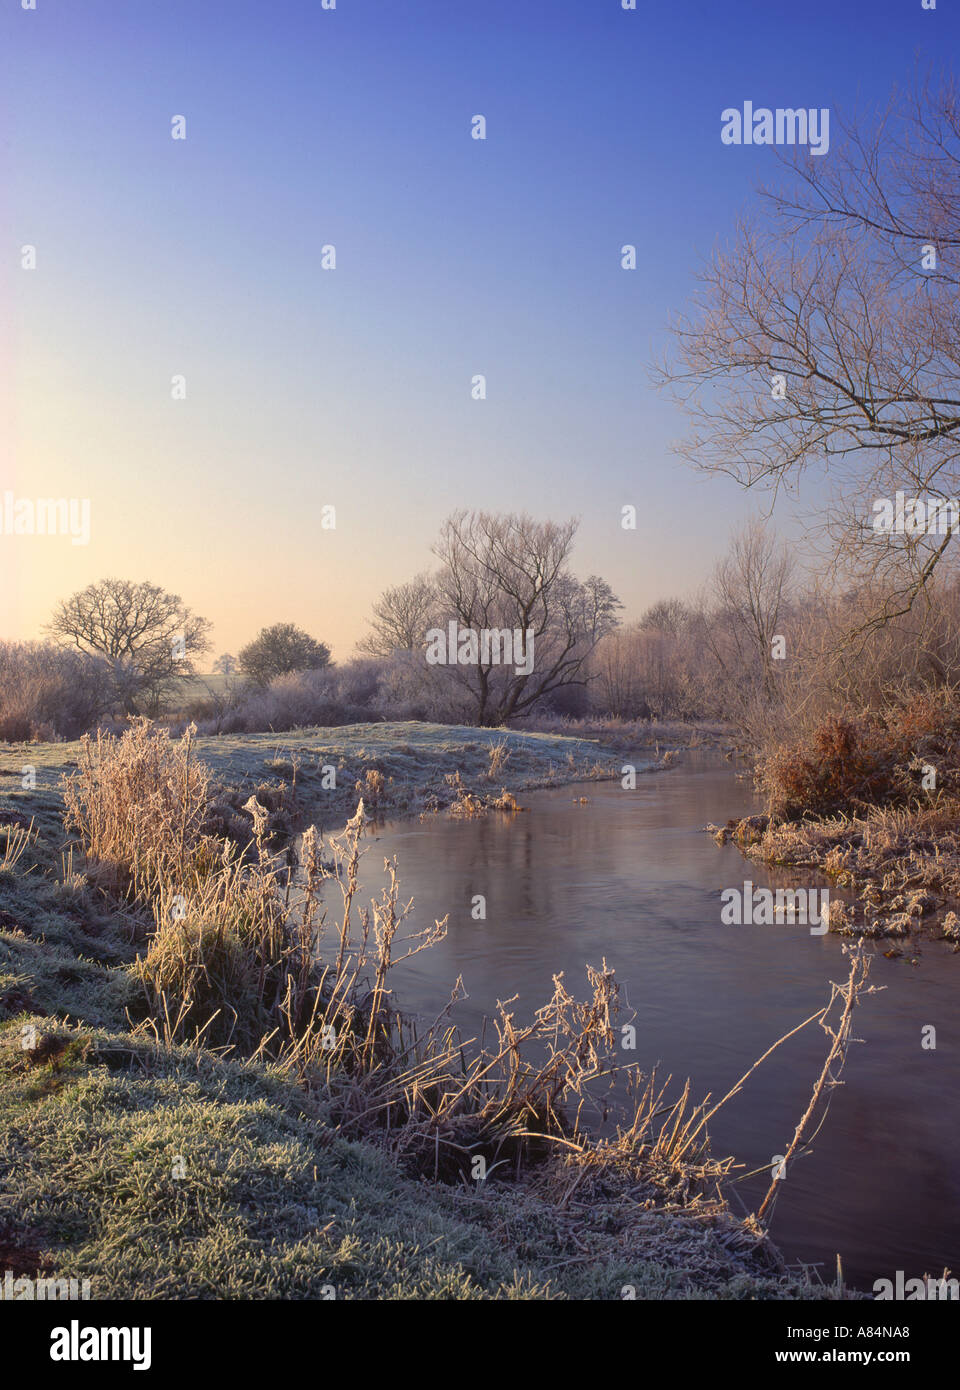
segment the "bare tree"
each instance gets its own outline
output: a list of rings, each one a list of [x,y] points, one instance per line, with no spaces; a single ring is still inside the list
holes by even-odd
[[[672,637],[678,637],[690,615],[689,606],[680,598],[670,598],[657,601],[644,612],[639,621],[640,628],[667,634]]]
[[[925,82],[864,120],[841,121],[842,139],[823,160],[795,151],[783,160],[785,184],[761,190],[757,213],[739,224],[732,249],[718,251],[703,272],[693,310],[676,325],[677,360],[658,371],[694,416],[694,433],[680,450],[704,470],[728,472],[746,485],[794,486],[809,466],[826,467],[837,492],[826,520],[841,559],[861,578],[868,574],[884,597],[874,621],[908,610],[950,548],[958,527],[956,518],[934,534],[877,534],[872,503],[897,494],[943,500],[960,497],[960,321],[958,313],[960,226],[960,97],[952,78],[935,88]]]
[[[424,649],[426,631],[432,624],[437,602],[436,586],[432,577],[426,573],[420,573],[407,582],[386,590],[375,603],[371,623],[372,631],[357,644],[357,650],[363,654],[378,657],[388,657],[397,651],[416,651]]]
[[[536,702],[560,687],[585,684],[584,663],[602,636],[616,626],[616,610],[622,606],[606,582],[594,575],[581,583],[568,571],[567,564],[578,522],[538,523],[527,515],[458,511],[445,522],[435,552],[441,562],[436,584],[443,615],[473,631],[518,630],[533,637],[533,669],[525,673],[480,654],[470,666],[450,665],[451,677],[470,690],[479,724],[499,724],[529,711]]]
[[[781,635],[789,604],[789,591],[794,567],[789,552],[773,535],[761,519],[753,519],[735,532],[729,552],[717,567],[714,581],[718,610],[715,621],[709,625],[715,633],[723,632],[728,640],[728,654],[725,662],[714,637],[717,660],[735,683],[751,685],[759,681],[764,698],[769,699],[776,695],[772,647],[774,637]]]
[[[625,629],[619,628],[608,634],[599,642],[590,663],[590,668],[594,681],[593,695],[595,707],[611,717],[626,719],[649,716],[650,710],[642,671],[641,644],[642,634],[637,626]]]
[[[126,713],[135,713],[142,704],[153,714],[157,711],[165,693],[181,681],[196,674],[196,660],[209,649],[209,621],[193,614],[178,596],[149,583],[104,578],[58,604],[47,630],[60,645],[106,659],[111,665],[115,698]]]

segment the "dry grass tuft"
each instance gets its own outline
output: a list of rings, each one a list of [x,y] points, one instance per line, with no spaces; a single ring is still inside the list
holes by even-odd
[[[95,743],[88,735],[81,740],[78,771],[62,779],[67,829],[77,829],[90,860],[95,863],[97,886],[150,901],[172,882],[184,885],[206,876],[217,856],[216,842],[205,845],[201,830],[210,797],[211,776],[208,768],[193,755],[193,727],[176,743],[165,730],[156,730],[143,718],[120,738],[98,733]]]

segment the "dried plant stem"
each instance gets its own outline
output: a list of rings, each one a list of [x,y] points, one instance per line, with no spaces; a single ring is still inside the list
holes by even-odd
[[[849,976],[844,986],[833,985],[830,1003],[823,1012],[821,1025],[832,1040],[820,1074],[813,1088],[810,1101],[796,1128],[793,1138],[778,1169],[785,1169],[805,1140],[806,1133],[817,1111],[825,1091],[839,1084],[839,1074],[843,1066],[852,1031],[852,1015],[861,994],[872,992],[872,987],[865,986],[871,962],[861,941],[848,950],[851,960]],[[757,1217],[761,1222],[774,1201],[778,1188],[779,1179],[774,1177],[757,1212]],[[843,1009],[837,1026],[833,1029],[826,1020],[829,1010],[837,998],[843,998]]]

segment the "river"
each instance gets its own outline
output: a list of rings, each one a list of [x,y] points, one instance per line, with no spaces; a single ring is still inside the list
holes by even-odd
[[[522,1022],[550,996],[552,973],[562,970],[571,993],[586,994],[585,963],[613,965],[638,1032],[635,1059],[717,1098],[779,1037],[825,1002],[830,982],[847,976],[840,937],[811,935],[806,925],[727,926],[720,923],[720,890],[751,880],[757,885],[786,886],[729,845],[719,849],[703,826],[757,809],[749,787],[717,754],[689,752],[675,769],[638,777],[635,791],[607,781],[520,794],[524,814],[384,823],[374,830],[363,865],[362,886],[372,894],[382,888],[382,855],[398,855],[403,898],[415,897],[414,928],[449,914],[447,939],[399,968],[393,977],[396,1002],[404,1009],[433,1019],[460,974],[470,996],[453,1015],[471,1036],[501,1000],[518,993],[515,1015]],[[789,1261],[816,1264],[827,1281],[834,1279],[838,1252],[848,1284],[870,1290],[874,1279],[960,1271],[960,1028],[956,1006],[960,961],[948,944],[929,940],[890,961],[877,950],[870,981],[886,988],[866,999],[857,1013],[857,1037],[813,1152],[792,1164],[778,1196],[771,1232]],[[715,1153],[732,1153],[748,1172],[785,1152],[825,1057],[825,1034],[815,1024],[775,1053],[709,1125]],[[767,1172],[733,1189],[752,1211],[767,1187]],[[921,1028],[936,1025],[936,1050],[921,1048]],[[486,897],[486,920],[472,919],[473,898]]]

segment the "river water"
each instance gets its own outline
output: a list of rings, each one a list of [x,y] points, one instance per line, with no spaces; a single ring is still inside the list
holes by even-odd
[[[448,914],[448,938],[399,968],[392,978],[397,1005],[432,1020],[460,974],[470,996],[453,1015],[471,1037],[500,1000],[518,993],[514,1018],[523,1022],[550,996],[552,974],[562,970],[571,993],[586,995],[585,963],[614,966],[637,1030],[636,1061],[681,1081],[690,1075],[695,1095],[720,1097],[771,1043],[826,1002],[830,982],[847,976],[839,937],[811,935],[806,925],[726,926],[720,923],[720,889],[754,885],[791,886],[782,873],[772,877],[730,845],[720,848],[701,828],[756,809],[749,786],[715,755],[690,752],[675,769],[641,776],[632,792],[613,781],[532,792],[517,798],[529,809],[521,815],[386,823],[374,830],[363,865],[362,885],[371,894],[382,888],[382,854],[398,855],[403,898],[414,897],[413,928]],[[891,961],[877,951],[870,982],[887,987],[866,999],[857,1013],[857,1037],[812,1153],[794,1162],[779,1192],[771,1232],[788,1259],[818,1265],[825,1280],[833,1280],[839,1253],[848,1284],[870,1290],[874,1279],[960,1271],[960,1024],[956,1010],[960,960],[946,944],[930,941]],[[815,1024],[775,1052],[709,1125],[715,1153],[733,1153],[745,1172],[764,1165],[766,1172],[735,1187],[750,1211],[763,1196],[773,1155],[785,1153],[825,1057],[826,1037]],[[480,893],[486,898],[486,920],[472,920],[471,903]],[[921,1029],[935,1024],[937,1049],[921,1048]]]

